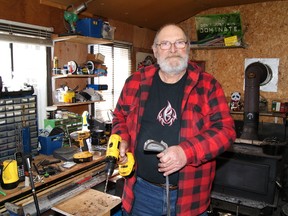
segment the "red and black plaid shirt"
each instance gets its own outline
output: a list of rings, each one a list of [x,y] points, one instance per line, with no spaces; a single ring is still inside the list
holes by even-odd
[[[179,145],[183,148],[187,158],[187,165],[179,171],[177,210],[177,215],[198,215],[204,212],[208,207],[210,203],[210,194],[216,166],[215,157],[227,150],[233,143],[236,137],[234,126],[234,122],[231,116],[224,93],[220,85],[212,75],[202,71],[195,63],[189,62],[188,69],[188,73],[181,108],[181,120],[180,141]],[[137,137],[141,124],[141,120],[144,112],[145,102],[147,99],[154,75],[158,69],[157,64],[140,69],[127,79],[114,112],[113,125],[112,133],[118,134],[131,145],[129,151],[134,153]],[[136,180],[136,175],[125,181],[122,203],[123,207],[127,212],[131,211],[134,197],[133,190],[133,186]]]

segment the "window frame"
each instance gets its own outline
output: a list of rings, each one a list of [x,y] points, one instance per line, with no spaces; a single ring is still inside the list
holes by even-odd
[[[109,78],[111,78],[112,86],[108,86],[108,91],[110,92],[101,92],[105,101],[108,97],[111,101],[113,105],[109,108],[106,107],[108,105],[104,105],[103,102],[95,104],[95,116],[93,116],[97,119],[99,119],[102,121],[111,121],[112,116],[110,112],[114,110],[121,92],[126,79],[132,74],[132,44],[123,42],[115,42],[112,44],[99,44],[91,45],[90,48],[90,53],[96,54],[99,52],[105,56],[105,62],[103,63],[107,62],[107,57],[109,57],[104,55],[106,54],[101,52],[99,48],[100,47],[107,47],[107,48],[111,47],[112,51],[111,50],[112,62],[112,68],[108,66],[108,75],[112,73],[112,77]],[[116,86],[116,79],[117,77],[115,76],[117,64],[115,58],[119,57],[120,56],[114,57],[118,54],[115,53],[115,49],[127,49],[127,53],[128,57],[127,62],[127,71],[120,75],[122,80],[121,84]],[[98,79],[95,79],[95,83],[97,83]],[[117,92],[117,95],[115,95],[115,92]],[[104,114],[106,111],[107,115]],[[99,83],[102,84],[106,84],[104,83]],[[96,47],[98,47],[97,51]],[[105,107],[105,108],[101,108],[101,107]]]

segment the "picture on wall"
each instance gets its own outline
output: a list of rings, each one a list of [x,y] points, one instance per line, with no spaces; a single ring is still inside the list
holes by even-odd
[[[156,63],[156,60],[153,54],[149,53],[141,52],[137,52],[136,55],[136,69],[138,70],[143,67]]]
[[[242,39],[243,35],[242,30],[240,13],[232,13],[230,14],[222,14],[206,15],[196,16],[195,19],[196,26],[197,36],[198,41],[195,43],[202,44],[208,46],[238,46],[242,44]]]

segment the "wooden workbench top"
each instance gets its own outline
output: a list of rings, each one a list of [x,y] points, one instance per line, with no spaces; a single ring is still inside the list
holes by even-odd
[[[75,215],[80,216],[89,216],[93,215],[102,216],[110,215],[110,210],[117,206],[117,205],[121,203],[121,201],[120,197],[110,195],[93,189],[89,189],[85,191],[84,191],[76,196],[73,197],[63,202],[58,204],[51,209],[53,210],[62,214],[62,215],[69,216]]]
[[[36,192],[40,196],[50,191],[67,184],[72,183],[76,178],[78,182],[82,178],[88,177],[99,171],[99,169],[104,169],[104,162],[105,156],[99,156],[98,154],[94,154],[92,162],[79,163],[72,167],[56,174],[55,175],[51,175],[47,178],[43,178],[44,182],[35,183]],[[32,199],[32,194],[30,186],[26,187],[24,186],[24,182],[20,182],[17,188],[9,190],[3,190],[1,187],[0,189],[6,193],[6,196],[0,195],[0,212],[5,212],[5,202],[11,202],[19,204],[23,203],[25,199]],[[39,155],[33,159],[33,163],[37,164],[44,159],[52,161],[57,159],[52,156],[43,155]],[[63,162],[53,165],[60,165],[65,161],[61,161]],[[38,174],[33,171],[33,176]]]

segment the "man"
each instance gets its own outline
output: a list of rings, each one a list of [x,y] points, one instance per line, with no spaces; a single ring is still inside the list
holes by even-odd
[[[225,96],[219,83],[209,74],[201,70],[195,63],[189,62],[189,39],[181,28],[173,24],[163,26],[157,33],[152,48],[158,64],[142,68],[127,79],[114,112],[113,125],[113,133],[119,134],[122,138],[120,145],[120,164],[127,160],[124,152],[131,151],[134,155],[136,160],[135,173],[131,178],[126,178],[122,200],[124,215],[155,216],[165,215],[169,212],[173,215],[207,215],[206,211],[210,203],[210,193],[215,173],[215,157],[224,152],[235,140],[234,122],[230,115]],[[145,152],[143,148],[144,144],[149,138],[159,142],[164,141],[170,147],[161,153]],[[165,176],[169,176],[170,188],[170,205],[167,210],[167,202],[165,194]]]

